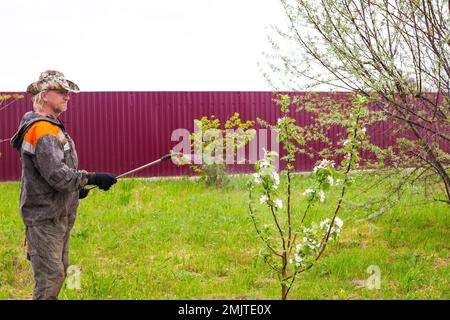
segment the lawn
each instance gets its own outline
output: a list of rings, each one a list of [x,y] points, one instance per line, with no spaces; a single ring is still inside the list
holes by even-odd
[[[121,180],[108,192],[94,190],[80,204],[77,220],[71,236],[71,264],[81,267],[81,289],[75,291],[65,285],[60,295],[60,299],[280,299],[280,287],[258,254],[261,245],[248,214],[246,183],[250,176],[233,176],[227,186],[220,189],[208,188],[190,178],[145,180],[131,179]],[[289,295],[289,299],[450,299],[449,236],[450,217],[448,205],[439,202],[424,204],[415,187],[410,186],[399,204],[374,219],[365,219],[368,213],[363,209],[355,209],[354,204],[385,192],[385,185],[380,185],[363,194],[374,179],[369,173],[358,174],[340,216],[344,221],[340,242],[330,245],[318,264],[299,277]],[[18,211],[19,183],[0,183],[0,299],[30,299],[33,286],[32,270],[23,249],[24,227]],[[309,175],[296,175],[293,182],[295,192],[294,211],[300,212],[305,203],[301,195],[311,181]],[[336,188],[327,198],[324,204],[315,207],[310,218],[321,219],[334,208],[338,192]],[[372,265],[379,267],[381,289],[370,289],[362,284],[370,275],[366,269]]]

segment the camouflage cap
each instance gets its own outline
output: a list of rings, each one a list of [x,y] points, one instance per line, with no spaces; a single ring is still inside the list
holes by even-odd
[[[62,72],[53,70],[48,70],[43,72],[42,72],[40,76],[38,81],[34,82],[27,87],[27,92],[33,96],[42,91],[47,90],[57,90],[64,89],[71,92],[80,92],[79,88],[73,81],[67,80]]]

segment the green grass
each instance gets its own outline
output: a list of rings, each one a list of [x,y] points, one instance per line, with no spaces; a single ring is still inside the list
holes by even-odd
[[[81,290],[71,290],[65,285],[60,295],[60,299],[280,299],[280,288],[257,253],[262,245],[256,235],[247,210],[246,175],[231,178],[229,185],[221,189],[205,188],[201,183],[188,179],[122,180],[108,192],[94,190],[80,204],[77,220],[71,236],[70,264],[82,267]],[[359,177],[349,191],[348,201],[339,216],[345,221],[340,242],[330,245],[317,265],[299,277],[289,295],[289,299],[449,299],[449,207],[442,203],[413,205],[424,200],[410,189],[397,205],[379,217],[369,220],[361,219],[368,213],[360,209],[352,209],[351,201],[362,201],[373,195],[381,195],[385,192],[383,184],[366,193],[362,193],[374,178],[366,174]],[[23,250],[24,228],[18,209],[20,183],[0,183],[0,299],[30,299],[33,287],[32,270]],[[294,178],[295,200],[293,204],[294,212],[302,212],[303,203],[300,195],[309,183],[309,175],[299,175]],[[359,285],[370,276],[366,271],[371,264],[381,269],[381,288],[373,291]],[[331,192],[325,203],[313,209],[310,218],[319,219],[331,213],[338,195],[336,190]]]

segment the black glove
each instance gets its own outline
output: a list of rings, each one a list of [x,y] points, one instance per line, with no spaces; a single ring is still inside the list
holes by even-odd
[[[86,188],[83,188],[79,190],[79,199],[83,199],[87,197],[90,190]]]
[[[101,189],[105,191],[109,190],[111,186],[117,182],[117,177],[109,173],[94,173],[89,175],[88,176],[88,184],[91,184],[96,185]]]

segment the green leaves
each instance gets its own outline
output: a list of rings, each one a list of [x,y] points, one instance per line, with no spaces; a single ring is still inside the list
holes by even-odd
[[[227,161],[230,156],[234,160],[238,149],[245,146],[256,134],[255,130],[250,128],[254,125],[254,121],[241,122],[239,113],[235,112],[222,126],[221,121],[213,115],[205,116],[200,119],[194,119],[195,132],[190,135],[191,145],[194,149],[194,153],[200,153],[199,157],[201,158],[203,164],[195,164],[190,166],[195,172],[200,174],[207,185],[212,185],[221,186],[225,178]],[[242,159],[238,159],[238,162]]]

